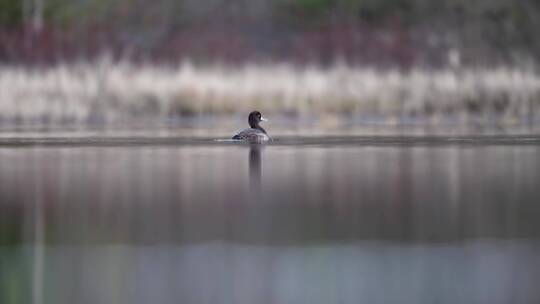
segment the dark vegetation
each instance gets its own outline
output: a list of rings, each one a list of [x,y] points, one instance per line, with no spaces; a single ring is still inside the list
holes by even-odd
[[[175,61],[186,57],[202,62],[215,61],[236,62],[270,60],[284,60],[300,63],[311,62],[325,64],[340,60],[356,64],[413,66],[443,66],[452,62],[450,54],[456,55],[452,63],[485,65],[494,64],[527,65],[540,55],[540,36],[536,32],[540,25],[540,2],[536,0],[438,0],[204,0],[154,0],[0,0],[0,61],[5,62],[48,62],[91,58],[106,52],[116,57],[137,60]]]

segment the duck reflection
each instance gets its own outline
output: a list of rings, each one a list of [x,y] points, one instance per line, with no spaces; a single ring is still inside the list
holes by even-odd
[[[260,194],[261,188],[262,170],[261,155],[263,147],[261,144],[250,144],[249,157],[249,171],[250,189],[256,193]]]

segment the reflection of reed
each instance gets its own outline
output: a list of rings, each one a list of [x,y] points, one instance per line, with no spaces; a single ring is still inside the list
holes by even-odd
[[[478,238],[539,238],[537,192],[540,175],[539,146],[484,146],[480,148],[384,146],[274,147],[265,151],[265,145],[243,145],[233,149],[229,145],[204,146],[154,147],[40,148],[0,149],[0,245],[35,243],[36,272],[34,277],[37,295],[41,291],[42,258],[46,258],[39,244],[117,243],[152,244],[157,242],[180,244],[225,240],[234,243],[288,244],[366,240],[396,240],[422,242],[450,242]],[[264,182],[262,176],[264,156]]]
[[[34,233],[33,256],[32,287],[32,304],[39,304],[43,303],[43,279],[45,247],[45,230],[43,203],[43,186],[42,175],[35,175],[34,180],[34,195],[35,193],[34,202]]]
[[[261,144],[250,144],[249,159],[249,169],[250,189],[255,192],[260,194],[261,186],[262,173],[261,154]]]

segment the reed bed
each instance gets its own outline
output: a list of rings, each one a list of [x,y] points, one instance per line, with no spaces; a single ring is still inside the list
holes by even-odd
[[[406,71],[355,67],[339,64],[329,67],[305,66],[300,67],[289,64],[250,64],[235,66],[218,64],[199,66],[186,61],[174,66],[113,62],[105,57],[93,63],[68,63],[47,67],[0,66],[0,123],[7,124],[36,123],[41,124],[90,123],[107,123],[132,120],[169,118],[180,119],[184,117],[205,114],[219,115],[244,112],[255,108],[266,112],[293,115],[310,115],[341,114],[347,115],[397,117],[434,117],[494,114],[504,121],[520,123],[524,119],[535,121],[540,115],[540,75],[533,70],[503,67],[495,68],[459,68],[438,70],[414,69]]]

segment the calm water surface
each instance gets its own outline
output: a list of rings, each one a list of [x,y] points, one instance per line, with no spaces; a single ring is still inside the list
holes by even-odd
[[[282,138],[263,146],[234,143],[203,138],[147,137],[4,137],[0,139],[0,303],[392,303],[540,303],[540,137],[531,136],[509,137],[338,137]]]

